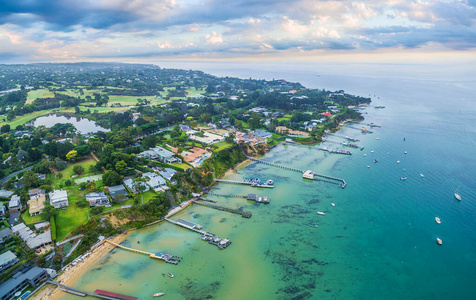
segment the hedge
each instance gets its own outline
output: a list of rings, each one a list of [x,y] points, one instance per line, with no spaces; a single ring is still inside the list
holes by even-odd
[[[55,216],[53,215],[50,219],[50,227],[52,239],[53,243],[54,241],[55,243],[57,238],[56,231]]]

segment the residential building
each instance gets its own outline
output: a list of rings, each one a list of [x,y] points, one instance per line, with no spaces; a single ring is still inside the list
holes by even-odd
[[[142,152],[137,155],[141,157],[149,159],[156,159],[162,162],[167,163],[176,163],[174,162],[182,163],[181,159],[176,157],[174,153],[161,147],[158,146]]]
[[[109,197],[103,192],[92,192],[94,193],[90,193],[86,194],[86,201],[88,201],[91,207],[92,206],[106,206],[110,205]]]
[[[17,235],[26,243],[29,248],[33,249],[37,249],[52,244],[51,231],[47,231],[38,235],[37,235],[28,227],[23,223],[13,226],[12,229],[13,233]]]
[[[14,193],[14,192],[1,189],[0,190],[0,197],[5,198],[10,198]]]
[[[49,193],[50,203],[52,205],[56,208],[61,208],[66,207],[69,205],[67,191],[63,190],[53,190],[55,191]]]
[[[2,273],[12,266],[16,264],[20,260],[10,251],[8,251],[0,255],[0,273]]]
[[[257,137],[264,139],[268,139],[268,138],[272,137],[272,134],[264,130],[255,130],[254,132],[250,132]]]
[[[43,222],[42,222],[34,224],[35,231],[36,230],[41,230],[46,231],[49,227],[50,229],[50,222],[46,221],[45,221]]]
[[[46,198],[46,194],[44,190],[38,189],[34,189],[29,191],[30,200],[27,203],[29,207],[29,212],[31,216],[37,215],[41,214],[44,208],[45,208]]]
[[[169,168],[165,168],[157,172],[164,178],[169,181],[173,178],[172,177],[178,172],[176,170]]]
[[[310,134],[302,131],[293,130],[288,128],[284,126],[277,126],[275,132],[281,134],[286,134],[289,136],[294,137],[309,138],[310,136]]]
[[[190,140],[191,139],[207,145],[209,145],[224,141],[225,139],[225,137],[214,134],[207,132],[203,132],[203,135],[201,136],[193,134],[189,135]]]
[[[147,183],[150,187],[156,191],[165,189],[163,188],[166,187],[167,187],[166,180],[157,174],[152,172],[146,172],[148,173],[143,173],[141,177],[146,178],[147,182]]]
[[[47,272],[43,269],[36,266],[31,266],[25,268],[19,272],[15,273],[10,279],[3,283],[0,287],[0,300],[7,300],[14,299],[17,292],[20,292],[29,286],[35,287],[41,283],[48,279]]]
[[[1,230],[0,231],[0,243],[4,241],[4,240],[13,235],[13,233],[11,229],[10,228],[6,228]]]
[[[198,160],[199,161],[201,162],[202,158],[209,156],[210,153],[206,150],[198,147],[195,147],[187,151],[183,151],[183,152],[179,154],[183,157],[184,161],[191,164],[195,166],[195,163],[198,163],[199,166]],[[177,152],[178,150],[179,149],[175,148],[171,151]],[[160,174],[165,178],[167,178],[167,177]]]
[[[114,198],[118,195],[124,195],[127,199],[128,197],[128,195],[125,187],[121,184],[122,185],[111,186],[107,188],[108,191],[112,199],[116,199]]]
[[[0,220],[4,219],[5,217],[6,211],[6,207],[2,204],[4,203],[0,203]]]
[[[10,202],[9,200],[8,208],[10,213],[15,212],[21,211],[22,207],[21,200],[20,196],[16,195],[13,195],[11,198]]]
[[[188,125],[180,124],[179,127],[181,132],[186,132],[192,130],[190,126]]]
[[[131,192],[135,194],[136,194],[150,190],[149,186],[145,183],[140,181],[134,182],[135,181],[131,178],[129,178],[124,180],[124,183],[129,190]],[[142,189],[138,188],[142,185]]]

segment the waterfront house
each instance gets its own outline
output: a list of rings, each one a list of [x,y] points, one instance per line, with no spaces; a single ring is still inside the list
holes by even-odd
[[[129,191],[135,194],[148,191],[150,189],[148,185],[145,183],[141,181],[135,181],[131,178],[129,178],[124,180],[124,183]],[[142,189],[141,189],[138,187],[142,187]]]
[[[147,172],[142,174],[142,177],[146,179],[149,186],[156,191],[161,190],[165,187],[167,186],[166,181],[166,180],[157,174],[152,172]]]
[[[8,251],[0,255],[0,274],[2,273],[12,266],[16,264],[20,260],[10,251]]]
[[[156,159],[162,162],[171,164],[176,162],[178,163],[182,163],[181,159],[176,157],[174,153],[161,147],[157,146],[155,147],[150,149],[142,152],[138,154],[138,157],[141,157],[149,159]]]
[[[110,205],[109,197],[103,192],[92,192],[94,193],[90,193],[86,194],[86,201],[89,202],[90,206],[106,206]]]
[[[67,191],[63,190],[55,190],[49,193],[50,204],[54,206],[56,208],[61,208],[66,207],[69,205]]]
[[[18,212],[21,211],[22,207],[21,200],[20,196],[16,195],[13,195],[11,198],[10,202],[9,200],[8,208],[10,213],[14,212]]]
[[[250,133],[259,138],[265,139],[269,139],[268,138],[272,137],[272,134],[264,130],[256,130],[253,132]]]
[[[48,279],[48,275],[46,271],[40,267],[34,266],[29,266],[17,272],[8,280],[4,282],[0,285],[0,300],[6,300],[15,299],[15,294],[24,290],[29,286],[33,288],[40,284]]]
[[[169,181],[173,178],[172,177],[178,172],[176,170],[169,168],[165,168],[157,172],[164,178]]]
[[[107,188],[108,191],[112,199],[116,199],[114,198],[118,195],[124,195],[127,199],[128,197],[128,195],[126,190],[124,186],[121,184],[122,185],[111,186]]]

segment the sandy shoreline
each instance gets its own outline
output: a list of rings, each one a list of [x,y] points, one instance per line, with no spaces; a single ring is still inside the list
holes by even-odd
[[[72,266],[67,270],[62,273],[57,277],[53,280],[63,284],[67,286],[71,286],[74,282],[78,281],[81,276],[101,258],[115,248],[114,246],[108,243],[103,242],[93,250],[89,256],[85,259],[77,264],[76,266]],[[44,287],[35,295],[35,299],[48,300],[57,300],[66,293],[62,291],[55,286],[49,284]],[[127,236],[127,234],[122,234],[114,237],[109,240],[115,243],[121,243]]]
[[[226,177],[231,175],[236,172],[237,169],[240,169],[246,166],[252,162],[252,160],[251,159],[247,159],[243,161],[242,162],[237,164],[233,169],[229,169],[222,177]]]

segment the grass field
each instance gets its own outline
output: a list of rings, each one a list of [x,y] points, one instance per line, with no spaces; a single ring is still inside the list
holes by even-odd
[[[50,98],[54,97],[54,93],[50,91],[47,89],[39,89],[35,90],[32,90],[28,92],[27,97],[26,104],[28,104],[32,103],[35,99],[40,98]]]
[[[45,221],[42,215],[30,216],[28,208],[26,211],[21,214],[21,217],[25,224],[29,225],[35,223],[42,222],[40,221]]]
[[[191,166],[185,163],[174,163],[171,165],[182,169],[183,170],[185,170],[191,167]]]
[[[229,143],[225,141],[221,142],[218,143],[212,145],[219,147],[214,151],[221,151],[225,149],[227,149],[233,147],[233,144]]]
[[[86,190],[82,191],[79,191],[78,186],[70,186],[64,188],[68,193],[68,198],[69,206],[65,209],[59,210],[56,216],[57,238],[58,242],[62,240],[73,230],[80,225],[86,222],[88,219],[87,207],[77,207],[75,203],[81,201],[85,199]]]
[[[40,116],[46,115],[53,112],[55,110],[42,110],[40,111],[36,111],[22,116],[18,116],[14,119],[11,121],[3,122],[3,118],[4,119],[6,120],[6,116],[0,116],[0,125],[4,125],[9,124],[12,129],[16,128],[18,125],[22,125]]]
[[[138,101],[136,100],[139,99],[146,99],[152,102],[150,103],[153,104],[158,104],[164,102],[164,100],[160,99],[158,99],[154,96],[119,96],[111,95],[110,97],[109,95],[109,100],[108,104],[119,103],[123,106],[136,105]],[[157,100],[161,100],[162,101],[157,101]]]

